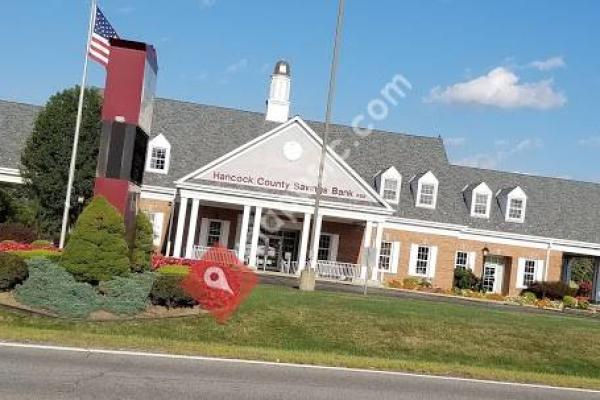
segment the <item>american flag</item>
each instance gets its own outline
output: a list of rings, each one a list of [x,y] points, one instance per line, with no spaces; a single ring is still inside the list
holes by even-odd
[[[118,35],[114,29],[110,24],[101,11],[99,7],[96,7],[95,21],[89,48],[88,53],[91,58],[106,67],[108,64],[110,56],[110,47],[109,38],[118,38]]]

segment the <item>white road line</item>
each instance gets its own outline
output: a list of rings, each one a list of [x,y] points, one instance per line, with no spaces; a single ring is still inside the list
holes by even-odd
[[[508,382],[447,376],[430,375],[392,371],[372,370],[352,368],[276,362],[213,357],[141,352],[73,347],[71,347],[21,343],[0,341],[0,347],[13,348],[20,348],[46,350],[68,352],[77,352],[110,355],[121,355],[137,357],[146,357],[187,360],[206,361],[229,363],[236,363],[260,365],[283,367],[326,370],[383,375],[406,377],[412,377],[436,380],[456,381],[483,384],[510,386],[550,390],[592,393],[596,393],[600,394],[600,390],[561,387],[537,384],[529,384],[514,382]]]

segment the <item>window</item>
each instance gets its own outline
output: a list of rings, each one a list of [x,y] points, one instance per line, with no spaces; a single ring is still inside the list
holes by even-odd
[[[150,165],[150,169],[164,171],[166,167],[167,148],[153,147],[151,152]]]
[[[468,252],[459,251],[456,253],[455,266],[457,268],[468,268],[469,264],[468,259]]]
[[[319,246],[317,255],[317,259],[320,260],[329,260],[331,243],[331,236],[326,234],[322,234],[319,239]]]
[[[390,270],[392,254],[392,242],[382,241],[381,246],[379,260],[379,269],[388,271]]]
[[[508,217],[507,219],[515,221],[522,221],[524,218],[524,209],[525,203],[524,199],[518,199],[514,198],[509,201],[508,213]]]
[[[383,196],[384,200],[397,201],[398,187],[398,180],[389,178],[385,179],[384,178],[383,192]]]
[[[148,142],[148,149],[146,157],[146,171],[165,174],[168,173],[170,159],[171,145],[163,134],[157,136]]]
[[[527,287],[531,285],[535,280],[536,274],[536,261],[532,260],[526,260],[525,263],[523,273],[523,285]]]
[[[434,202],[435,190],[435,185],[431,184],[422,184],[420,193],[419,204],[425,206],[433,206]]]
[[[475,193],[474,197],[473,214],[477,216],[487,216],[488,214],[488,207],[489,195],[484,193]]]
[[[208,229],[207,238],[207,246],[214,246],[220,243],[222,230],[222,225],[221,221],[210,221]]]
[[[435,209],[437,200],[439,181],[431,171],[430,171],[417,178],[418,177],[413,178],[411,185],[412,189],[415,194],[415,205],[419,207]]]
[[[156,212],[148,212],[147,214],[153,228],[153,246],[160,246],[162,237],[162,233],[163,223],[164,214]]]
[[[430,247],[420,246],[418,248],[417,255],[415,272],[419,275],[428,275],[429,264],[430,258]]]

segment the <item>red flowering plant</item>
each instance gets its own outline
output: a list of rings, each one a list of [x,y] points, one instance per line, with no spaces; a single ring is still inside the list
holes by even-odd
[[[168,257],[157,254],[153,254],[152,259],[151,266],[152,264],[152,270],[157,270],[166,265],[183,265],[190,266],[198,260],[185,259],[181,259],[172,257]]]
[[[21,243],[9,241],[0,242],[0,252],[25,251],[41,250],[54,251],[59,251],[55,247],[50,244],[36,244],[35,242],[30,244],[25,243]]]

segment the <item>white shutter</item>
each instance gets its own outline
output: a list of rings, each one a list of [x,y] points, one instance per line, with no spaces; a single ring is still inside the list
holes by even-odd
[[[230,225],[230,221],[226,221],[222,220],[221,223],[221,227],[220,238],[219,240],[221,245],[225,247],[226,248],[228,248],[228,244]]]
[[[398,269],[399,260],[400,248],[400,242],[394,241],[391,246],[390,267],[390,272],[393,273],[397,273]]]
[[[201,224],[199,241],[199,245],[203,247],[207,246],[208,233],[209,223],[209,219],[205,218],[201,218]]]
[[[471,271],[475,271],[476,261],[476,252],[469,252],[468,255],[467,266]]]
[[[544,279],[544,268],[545,262],[542,260],[537,260],[536,263],[535,276],[535,280],[539,282],[542,282]]]
[[[162,238],[163,225],[164,219],[164,214],[162,213],[153,213],[152,215],[153,237],[153,242],[154,246],[160,246]]]
[[[330,261],[337,261],[338,252],[339,246],[339,235],[335,234],[330,234],[330,240],[329,257]]]
[[[411,244],[410,256],[409,261],[409,275],[416,275],[416,264],[417,260],[418,248],[419,246],[415,244]]]
[[[524,274],[526,259],[522,258],[519,258],[518,260],[517,277],[516,288],[521,289],[525,288],[524,283]]]
[[[428,277],[430,278],[434,278],[435,274],[437,261],[438,247],[434,246],[431,246],[430,249],[428,273]]]

